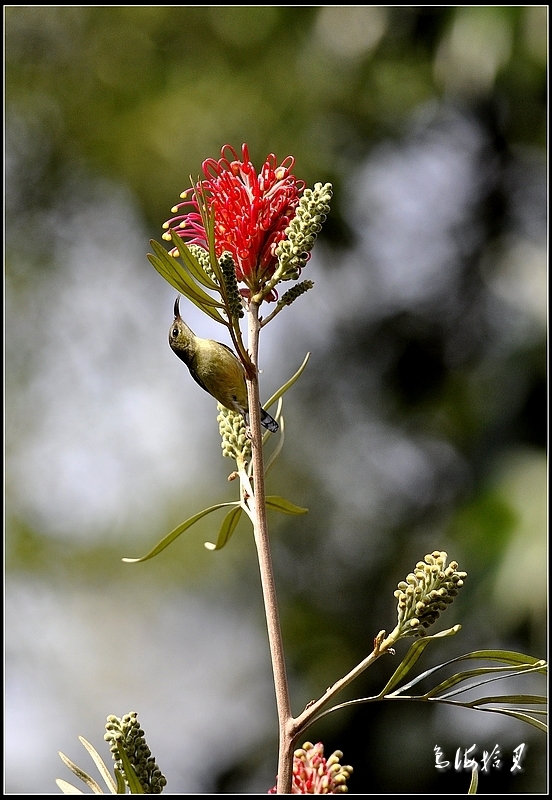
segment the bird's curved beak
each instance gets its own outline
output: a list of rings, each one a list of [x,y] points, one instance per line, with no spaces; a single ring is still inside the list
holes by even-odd
[[[177,296],[174,306],[174,313],[175,319],[180,317],[179,308],[179,296]]]

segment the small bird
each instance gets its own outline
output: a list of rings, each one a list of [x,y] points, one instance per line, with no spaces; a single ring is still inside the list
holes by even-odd
[[[196,336],[182,319],[179,312],[179,297],[177,297],[174,307],[174,320],[169,331],[169,344],[174,353],[186,364],[193,379],[207,392],[228,409],[241,413],[248,425],[248,399],[244,367],[230,348],[222,343]],[[275,433],[278,429],[278,423],[261,407],[261,424],[268,430]]]

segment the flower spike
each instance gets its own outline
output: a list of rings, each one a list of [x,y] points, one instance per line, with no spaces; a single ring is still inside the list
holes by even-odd
[[[214,254],[217,260],[227,251],[234,261],[236,280],[247,285],[241,292],[246,298],[259,293],[273,276],[278,264],[277,248],[296,213],[305,184],[293,175],[294,158],[289,156],[279,164],[274,154],[269,154],[258,174],[250,160],[248,148],[245,143],[242,147],[241,159],[233,148],[227,145],[222,148],[220,160],[206,159],[202,165],[204,179],[199,179],[193,187],[181,193],[181,201],[172,210],[174,216],[164,223],[164,239],[171,242],[173,232],[189,245],[195,245],[209,252],[210,246],[206,224],[205,211],[213,216]],[[276,300],[277,294],[272,288],[263,299]],[[170,255],[177,255],[177,249],[173,248]]]

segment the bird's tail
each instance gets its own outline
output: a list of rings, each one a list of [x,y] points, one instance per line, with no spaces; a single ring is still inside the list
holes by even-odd
[[[261,425],[269,431],[274,433],[278,431],[279,427],[278,423],[276,421],[266,410],[261,407],[260,409],[261,415]],[[249,411],[243,412],[246,424],[249,425]]]
[[[261,425],[271,432],[276,433],[279,427],[275,419],[265,410],[261,407]]]

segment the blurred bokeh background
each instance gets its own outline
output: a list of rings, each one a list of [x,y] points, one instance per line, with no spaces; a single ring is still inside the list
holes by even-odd
[[[210,516],[153,561],[131,566],[120,559],[142,555],[178,523],[212,503],[234,499],[230,461],[221,457],[215,403],[196,386],[166,344],[175,294],[145,259],[180,193],[222,145],[247,143],[258,167],[269,152],[296,157],[295,174],[308,184],[333,182],[333,209],[304,274],[316,287],[265,328],[261,348],[263,397],[275,391],[311,352],[309,367],[285,399],[286,442],[267,489],[311,510],[307,517],[271,517],[273,549],[295,713],[367,654],[377,631],[395,626],[395,586],[428,551],[445,550],[468,572],[466,587],[435,629],[462,623],[461,633],[425,651],[423,668],[476,648],[505,647],[545,658],[547,565],[547,6],[497,7],[159,7],[7,6],[5,13],[6,194],[5,295],[6,630],[5,735],[6,793],[52,793],[55,777],[72,778],[57,756],[59,749],[87,770],[92,765],[76,737],[83,735],[108,757],[102,738],[105,717],[136,710],[172,793],[266,792],[275,782],[276,716],[258,573],[251,533],[244,521],[221,553],[205,551],[221,520]],[[469,774],[435,769],[435,744],[451,759],[458,747],[501,748],[504,765],[481,777],[479,793],[545,791],[545,737],[530,727],[497,715],[404,704],[370,704],[329,715],[307,735],[341,751],[354,769],[349,791],[360,793],[466,793]],[[342,699],[376,693],[395,667],[386,658],[352,685]],[[185,316],[197,334],[222,338],[225,332],[189,305]],[[527,745],[523,771],[510,774],[511,752],[521,741]]]

